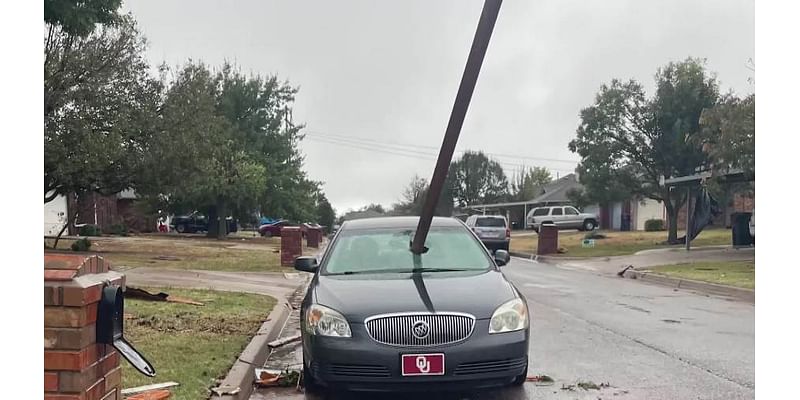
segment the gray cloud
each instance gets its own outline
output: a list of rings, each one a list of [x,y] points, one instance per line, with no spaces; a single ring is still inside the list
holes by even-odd
[[[419,153],[434,154],[441,141],[483,2],[475,0],[425,1],[210,1],[157,2],[128,0],[126,8],[133,12],[150,43],[149,55],[154,64],[164,62],[174,66],[192,57],[216,66],[226,59],[237,62],[244,71],[276,74],[300,87],[294,114],[296,121],[306,123],[310,134],[302,144],[310,177],[326,182],[324,188],[334,206],[341,211],[371,202],[390,204],[398,199],[404,186],[415,173],[428,178],[435,162],[427,156],[408,157],[410,147],[386,145],[375,151],[374,142],[324,138],[333,135],[421,146]],[[459,143],[459,149],[482,149],[491,153],[518,155],[530,158],[498,157],[511,175],[519,164],[547,166],[560,175],[569,172],[575,164],[534,159],[578,160],[566,147],[577,127],[579,110],[591,102],[599,86],[613,78],[635,78],[651,89],[655,70],[666,63],[691,56],[707,58],[710,70],[717,72],[723,88],[746,94],[755,90],[746,80],[753,74],[744,64],[754,56],[754,2],[750,0],[594,1],[582,0],[508,1],[504,2]]]

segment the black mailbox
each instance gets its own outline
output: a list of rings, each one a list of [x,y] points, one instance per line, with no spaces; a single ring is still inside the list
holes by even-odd
[[[121,353],[125,359],[141,373],[150,377],[155,376],[155,370],[151,364],[129,343],[124,338],[123,314],[124,310],[124,294],[120,286],[113,285],[108,285],[103,288],[100,302],[98,306],[98,312],[96,324],[96,342],[111,345]]]

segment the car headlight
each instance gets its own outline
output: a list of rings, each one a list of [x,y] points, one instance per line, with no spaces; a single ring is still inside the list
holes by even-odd
[[[516,298],[503,304],[495,310],[490,321],[489,334],[509,332],[525,329],[529,326],[528,308],[524,301],[520,298]]]
[[[344,317],[339,312],[324,306],[317,304],[313,304],[306,310],[305,319],[305,328],[307,332],[313,335],[340,337],[351,337],[351,331],[348,323]]]

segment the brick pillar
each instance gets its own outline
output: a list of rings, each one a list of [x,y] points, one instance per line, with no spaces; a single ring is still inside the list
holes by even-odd
[[[556,254],[558,250],[558,228],[554,225],[540,225],[538,237],[537,255]]]
[[[300,227],[292,227],[286,226],[281,228],[281,265],[285,267],[293,267],[295,258],[296,258],[302,255],[302,235]]]
[[[109,270],[109,266],[102,257],[49,252],[45,255],[44,286],[44,400],[121,400],[121,378],[120,356],[112,346],[97,343],[95,339],[95,326],[98,304],[104,282],[108,281],[124,287],[124,275]]]
[[[307,232],[306,238],[308,247],[317,248],[319,247],[322,237],[322,230],[318,228],[310,227]]]

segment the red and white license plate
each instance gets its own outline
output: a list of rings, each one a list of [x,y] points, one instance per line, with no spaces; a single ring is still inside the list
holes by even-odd
[[[405,354],[401,356],[402,375],[405,376],[442,375],[445,373],[444,354],[440,353],[434,354]]]

